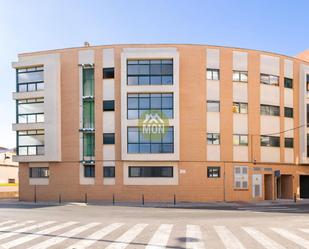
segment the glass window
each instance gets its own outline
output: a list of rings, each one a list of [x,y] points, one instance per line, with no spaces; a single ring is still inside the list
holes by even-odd
[[[17,133],[18,155],[35,155],[44,154],[44,130],[30,130],[28,131],[18,131]]]
[[[94,96],[94,68],[83,68],[83,96],[86,97],[90,96]]]
[[[127,60],[127,79],[128,85],[168,85],[173,84],[173,59],[156,59],[154,60]]]
[[[47,167],[30,167],[29,170],[29,177],[32,178],[49,178],[49,168]]]
[[[207,71],[207,80],[219,80],[220,76],[219,78],[220,73],[219,69],[212,69],[208,68]]]
[[[104,100],[103,103],[103,111],[113,111],[115,110],[114,101],[115,100]]]
[[[287,88],[291,88],[292,90],[293,86],[293,79],[288,78],[284,78],[284,87]]]
[[[234,145],[238,145],[247,146],[248,144],[248,135],[242,135],[236,134],[234,135],[233,136],[233,143]]]
[[[246,82],[244,83],[248,82],[248,72],[246,71],[233,71],[233,81],[236,82]]]
[[[16,100],[17,106],[17,122],[20,123],[31,123],[44,122],[44,98],[36,98],[34,99]]]
[[[280,108],[279,106],[265,105],[261,105],[260,108],[260,113],[261,115],[276,116],[280,116]]]
[[[293,108],[285,107],[284,108],[284,113],[285,117],[292,118],[293,118]]]
[[[85,99],[83,101],[83,128],[94,128],[94,102],[93,100]]]
[[[210,112],[220,112],[220,102],[218,101],[207,101],[207,111]]]
[[[210,166],[212,167],[207,167],[207,177],[210,178],[219,178],[220,176],[220,167],[216,167]]]
[[[106,178],[115,178],[115,167],[113,166],[104,166],[103,169],[103,177]]]
[[[207,136],[207,144],[212,144],[216,145],[220,144],[220,134],[218,133],[208,133]]]
[[[84,167],[84,177],[93,177],[91,178],[95,177],[95,165],[89,165],[85,164]]]
[[[261,136],[261,146],[274,147],[280,147],[280,137],[270,136]]]
[[[293,148],[293,138],[285,138],[285,148]]]
[[[114,68],[103,68],[103,79],[113,79],[114,77]]]
[[[263,84],[272,85],[279,86],[279,77],[274,75],[265,74],[261,74],[260,77],[260,82]]]
[[[138,153],[142,154],[153,153],[173,153],[174,149],[174,134],[173,127],[166,128],[165,133],[155,133],[157,134],[150,133],[144,134],[140,128],[136,127],[128,127],[128,133],[127,137],[128,142],[127,147],[128,153]]]
[[[115,144],[115,133],[103,133],[103,144]]]
[[[17,76],[17,92],[35,91],[44,89],[44,74],[43,67],[33,67],[29,68],[19,69],[16,70]]]
[[[168,178],[173,177],[173,167],[169,166],[129,166],[128,171],[129,169],[129,177],[170,177]]]
[[[83,156],[86,157],[94,157],[95,153],[95,137],[94,133],[83,133]]]
[[[235,102],[233,104],[233,111],[234,113],[247,114],[248,112],[248,105],[247,103]]]

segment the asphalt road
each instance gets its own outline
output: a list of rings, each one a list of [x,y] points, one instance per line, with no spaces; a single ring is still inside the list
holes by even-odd
[[[133,249],[140,248],[154,249],[163,248],[226,248],[230,249],[257,248],[279,249],[288,248],[309,248],[309,204],[295,205],[291,204],[283,205],[225,205],[221,206],[211,205],[203,207],[168,208],[86,205],[67,204],[60,206],[56,205],[26,204],[15,202],[0,202],[0,248],[83,248]]]

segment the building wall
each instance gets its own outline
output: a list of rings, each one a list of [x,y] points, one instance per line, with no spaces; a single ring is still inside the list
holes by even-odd
[[[260,199],[264,199],[264,175],[271,174],[274,182],[274,171],[279,170],[284,174],[293,176],[293,186],[289,186],[287,191],[299,194],[298,175],[309,174],[307,166],[299,165],[307,160],[303,153],[305,141],[304,131],[296,129],[286,134],[280,133],[280,147],[260,147],[260,134],[276,133],[299,126],[304,113],[303,106],[299,104],[305,101],[303,76],[299,74],[304,67],[308,67],[308,63],[286,56],[251,50],[199,45],[118,45],[78,48],[36,53],[38,55],[58,53],[60,58],[61,118],[61,159],[57,162],[47,162],[50,170],[49,181],[35,186],[29,180],[29,163],[25,162],[20,164],[20,199],[32,201],[35,190],[40,200],[58,200],[60,194],[63,200],[83,200],[86,192],[89,200],[111,200],[114,193],[116,200],[129,200],[140,201],[143,193],[147,201],[172,201],[175,194],[178,201],[245,200],[253,200],[252,185],[252,174],[262,174],[262,195]],[[179,103],[174,104],[174,110],[180,114],[174,122],[179,128],[179,142],[175,143],[180,150],[172,156],[152,155],[130,156],[125,154],[126,142],[126,134],[124,127],[131,121],[125,121],[126,105],[124,92],[131,91],[123,87],[123,60],[128,55],[128,51],[135,51],[134,57],[144,47],[141,57],[158,57],[157,51],[165,52],[172,48],[174,58],[179,58],[179,88],[172,89],[179,99]],[[80,99],[80,64],[95,63],[95,137],[96,177],[90,181],[83,180],[80,159]],[[150,184],[154,179],[133,181],[127,178],[127,165],[160,165],[160,161],[170,163],[176,171],[175,177],[169,181],[160,181]],[[248,184],[249,188],[245,190],[234,189],[234,165],[249,165]],[[260,116],[260,104],[280,105],[280,117]],[[269,86],[260,84],[260,73],[267,73],[280,76],[280,86]],[[108,182],[102,177],[103,165],[116,165],[116,176],[114,182]],[[248,133],[249,146],[233,146],[233,137],[234,133]],[[248,83],[236,83],[232,81],[232,70],[248,71]],[[234,101],[243,102],[248,101],[248,114],[235,114],[232,110]],[[220,100],[220,113],[207,113],[206,100]],[[115,145],[102,145],[102,132],[115,131]],[[220,145],[207,145],[207,132],[219,132],[221,137]],[[106,113],[102,111],[102,101],[104,100],[115,99],[115,113]],[[221,166],[221,178],[207,178],[207,166]],[[206,67],[220,70],[220,79],[216,81],[206,80]],[[102,75],[102,67],[115,67],[115,79],[104,80]],[[288,149],[284,147],[284,136],[294,137],[294,149]],[[294,118],[287,120],[284,116],[284,106],[294,108]],[[293,78],[294,90],[284,88],[283,83],[284,77]],[[152,91],[165,91],[161,87],[146,87]],[[272,195],[275,198],[275,189],[271,189]],[[21,57],[26,57],[32,54],[25,54]],[[47,161],[41,161],[42,166]],[[134,91],[141,90],[137,87]]]

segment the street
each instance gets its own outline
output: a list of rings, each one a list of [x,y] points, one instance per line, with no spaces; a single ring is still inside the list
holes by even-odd
[[[130,249],[137,248],[226,248],[231,249],[254,248],[309,248],[309,203],[294,205],[290,203],[282,205],[249,205],[245,204],[197,207],[193,208],[189,206],[181,208],[169,206],[164,208],[160,207],[121,206],[68,203],[60,206],[54,205],[0,201],[0,248],[101,248],[116,249],[126,248]]]

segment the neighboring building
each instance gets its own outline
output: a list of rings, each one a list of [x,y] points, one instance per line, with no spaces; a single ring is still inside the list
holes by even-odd
[[[307,137],[308,109],[309,99],[307,95],[309,80],[309,51],[293,57],[261,51],[205,45],[155,45],[119,45],[84,47],[20,54],[18,61],[13,63],[17,76],[17,91],[12,95],[17,105],[17,122],[12,127],[17,133],[17,155],[14,159],[20,163],[20,200],[33,200],[34,194],[38,200],[58,200],[60,194],[63,200],[83,200],[86,193],[89,200],[112,200],[113,195],[117,201],[140,201],[143,194],[146,201],[172,201],[175,194],[177,201],[219,201],[254,200],[301,197],[309,198],[309,137]],[[138,127],[145,124],[160,131],[159,133],[151,132],[148,136]],[[147,112],[150,108],[154,113]]]
[[[18,163],[12,161],[13,155],[15,155],[15,149],[10,149],[2,147],[0,147],[0,186],[3,184],[14,183],[18,183]],[[0,187],[0,192],[1,192],[1,188]]]

